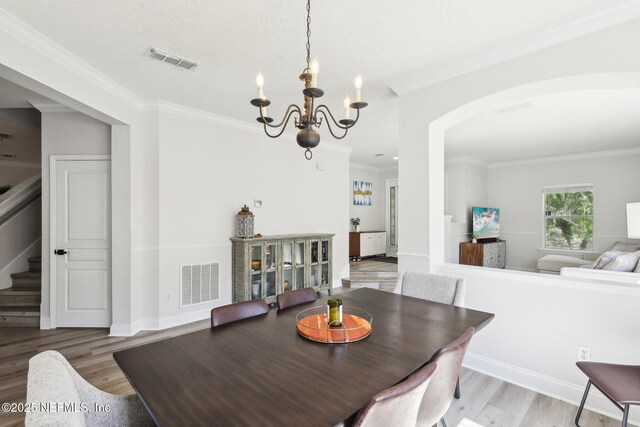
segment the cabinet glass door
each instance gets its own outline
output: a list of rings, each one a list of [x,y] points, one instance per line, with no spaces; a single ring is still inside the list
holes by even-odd
[[[283,269],[282,276],[283,280],[282,285],[282,292],[286,292],[291,290],[293,289],[292,270],[291,266],[290,266]]]
[[[282,260],[283,264],[285,267],[287,266],[291,267],[293,258],[292,255],[292,242],[282,242]]]
[[[325,240],[323,240],[322,243],[321,258],[322,262],[328,262],[329,252],[329,242]]]
[[[276,263],[277,247],[276,243],[265,243],[264,263],[263,268],[265,271],[275,271]]]
[[[251,276],[251,299],[261,299],[262,297],[262,274],[260,273],[252,273]]]
[[[311,271],[309,284],[311,287],[320,286],[319,268],[317,264],[311,266]]]
[[[295,268],[295,289],[302,289],[307,286],[305,286],[305,270],[304,266],[300,267]]]
[[[321,279],[320,284],[324,286],[328,284],[329,282],[329,267],[328,263],[323,263],[321,269]]]
[[[320,249],[318,241],[312,241],[311,244],[311,263],[316,265],[319,261],[319,253]]]
[[[295,244],[295,263],[296,267],[301,266],[303,266],[305,262],[305,242],[303,241],[296,241]]]
[[[267,297],[276,295],[276,274],[275,270],[271,271],[266,272],[266,295]]]
[[[250,248],[251,268],[252,274],[256,272],[262,272],[262,247],[261,243],[256,245],[251,245]]]

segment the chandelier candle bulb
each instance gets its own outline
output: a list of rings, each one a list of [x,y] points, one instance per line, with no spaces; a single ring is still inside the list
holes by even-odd
[[[355,102],[361,102],[361,90],[363,81],[361,76],[357,75],[354,82],[356,93]]]
[[[311,72],[312,76],[311,81],[311,87],[315,88],[316,86],[317,88],[317,80],[319,68],[319,64],[317,60],[314,59],[312,63],[311,64]]]
[[[349,119],[350,117],[349,118],[350,111],[349,113],[351,101],[349,97],[347,95],[344,100],[344,106],[345,110],[344,117],[345,119]]]
[[[260,111],[261,117],[268,117],[267,112],[267,107],[260,107]]]
[[[263,99],[265,99],[264,92],[263,93],[264,81],[264,77],[261,73],[260,70],[256,77],[256,82],[258,89],[258,98]]]

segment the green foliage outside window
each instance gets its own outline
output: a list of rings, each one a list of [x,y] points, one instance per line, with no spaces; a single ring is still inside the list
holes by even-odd
[[[593,191],[580,191],[578,192],[562,192],[545,194],[544,206],[545,212],[545,247],[548,248],[588,250],[592,250],[593,228]]]

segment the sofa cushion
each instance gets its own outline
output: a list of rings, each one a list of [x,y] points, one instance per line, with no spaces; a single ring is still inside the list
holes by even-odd
[[[579,258],[570,256],[549,254],[542,257],[537,261],[537,269],[540,270],[551,271],[555,271],[559,272],[563,267],[579,267],[585,265],[590,265],[593,263],[591,261],[587,261]]]
[[[600,255],[593,264],[593,269],[602,269],[611,262],[618,256],[624,254],[624,252],[614,251],[607,251]]]
[[[611,248],[607,250],[609,251],[622,252],[635,252],[640,250],[640,245],[632,243],[625,243],[617,241],[611,246]]]
[[[616,258],[605,266],[603,270],[615,271],[624,272],[632,272],[636,267],[640,258],[640,251],[625,253],[616,257]]]

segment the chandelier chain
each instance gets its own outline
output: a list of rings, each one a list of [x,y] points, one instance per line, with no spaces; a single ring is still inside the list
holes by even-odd
[[[307,12],[307,40],[306,47],[307,55],[306,57],[307,69],[310,69],[310,50],[311,48],[310,43],[311,31],[310,26],[311,22],[310,9],[310,0],[307,0],[307,8],[306,6]]]

